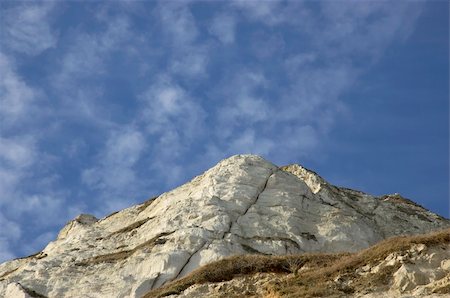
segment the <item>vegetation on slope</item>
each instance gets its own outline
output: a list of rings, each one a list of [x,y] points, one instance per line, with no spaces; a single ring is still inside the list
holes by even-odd
[[[194,271],[185,277],[174,281],[160,288],[154,290],[146,294],[144,298],[157,297],[162,297],[174,294],[178,294],[194,284],[210,283],[226,281],[230,280],[239,275],[249,275],[257,273],[291,273],[296,272],[302,267],[320,268],[339,259],[348,254],[306,254],[302,255],[275,256],[257,255],[242,255],[229,257],[206,265]]]
[[[383,260],[392,253],[405,253],[415,244],[424,244],[428,247],[443,244],[450,244],[450,229],[441,231],[424,235],[395,237],[381,242],[360,252],[351,254],[313,254],[278,256],[252,255],[234,256],[204,266],[194,271],[182,279],[176,280],[148,293],[143,297],[162,297],[173,294],[178,294],[194,284],[212,283],[230,280],[237,276],[271,272],[287,274],[283,281],[270,284],[267,289],[268,297],[334,297],[348,295],[354,293],[371,292],[381,286],[388,285],[393,273],[397,270],[398,266],[392,266],[379,272],[362,275],[356,273],[357,269],[367,265],[374,266]],[[351,286],[341,280],[352,280]]]
[[[391,266],[376,273],[371,273],[363,276],[356,273],[357,269],[367,265],[373,266],[386,259],[386,257],[392,253],[405,253],[415,244],[424,244],[427,246],[433,246],[441,244],[450,244],[450,228],[442,231],[429,234],[414,236],[401,236],[388,239],[360,252],[347,256],[335,261],[326,267],[308,270],[294,277],[286,278],[283,283],[275,284],[271,286],[268,290],[284,297],[300,297],[340,296],[357,292],[371,292],[381,286],[388,285],[393,273],[399,268],[395,266]],[[339,280],[352,280],[352,286],[346,286]]]

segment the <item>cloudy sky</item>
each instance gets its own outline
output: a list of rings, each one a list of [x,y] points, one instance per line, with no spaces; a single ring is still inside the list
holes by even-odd
[[[444,216],[449,216],[449,151],[448,122],[449,10],[447,1],[349,1],[220,1],[189,2],[185,1],[39,2],[1,1],[0,22],[0,260],[31,254],[43,248],[66,222],[80,213],[89,213],[100,217],[168,190],[189,180],[228,156],[241,153],[259,154],[279,165],[299,163],[318,172],[332,183],[358,189],[377,195],[397,192]]]

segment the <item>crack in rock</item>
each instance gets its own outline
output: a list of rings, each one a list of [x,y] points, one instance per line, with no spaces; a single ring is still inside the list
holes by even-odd
[[[261,191],[259,191],[255,197],[255,199],[249,205],[243,213],[238,216],[234,222],[232,220],[231,222],[228,231],[225,232],[224,235],[231,232],[233,225],[237,223],[241,217],[245,216],[251,207],[255,205],[259,199],[261,194],[266,190],[269,179],[279,170],[277,167],[276,171],[272,170],[271,171],[271,172],[266,179]]]
[[[230,220],[230,224],[228,230],[223,233],[222,239],[224,239],[226,234],[230,234],[234,223],[237,223],[239,219],[243,216],[245,216],[251,207],[256,204],[259,199],[261,194],[266,190],[268,182],[271,176],[277,172],[273,170],[272,169],[269,175],[268,175],[262,188],[257,194],[254,199],[245,210],[242,214],[240,214],[234,222]],[[207,245],[209,246],[210,242],[211,241],[205,241],[199,248],[192,253],[185,263],[181,268],[175,277],[176,278],[174,278],[170,280],[174,280],[178,278],[182,273],[184,269],[189,263],[192,257],[199,252]],[[297,243],[294,244],[298,245]],[[278,168],[277,171],[279,170]]]
[[[161,274],[159,271],[156,276],[153,280],[150,286],[150,289],[151,291],[159,278]]]
[[[204,241],[201,246],[192,253],[186,261],[184,265],[181,268],[175,277],[172,279],[170,280],[174,280],[178,278],[184,269],[188,264],[193,256],[203,249],[209,242],[210,241]]]

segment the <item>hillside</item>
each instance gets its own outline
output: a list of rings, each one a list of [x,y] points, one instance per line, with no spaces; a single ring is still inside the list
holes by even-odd
[[[356,253],[330,254],[322,253],[279,256],[250,255],[234,256],[208,264],[194,271],[187,276],[148,293],[144,298],[161,297],[176,295],[183,297],[242,297],[243,293],[247,297],[354,297],[397,297],[406,296],[429,297],[450,296],[450,229],[417,236],[406,236],[394,237],[383,241],[369,248]]]
[[[29,257],[13,260],[0,265],[0,296],[8,297],[6,293],[28,292],[47,297],[140,297],[173,281],[184,277],[202,266],[236,255],[281,256],[311,253],[326,253],[326,259],[336,260],[335,253],[356,253],[392,236],[422,234],[450,227],[449,221],[396,194],[379,197],[332,185],[315,173],[298,165],[279,167],[257,156],[251,155],[237,155],[222,161],[212,168],[184,185],[141,204],[119,211],[101,219],[88,215],[81,215],[68,223],[61,231],[56,239],[48,244],[43,251]],[[283,291],[273,285],[273,294]],[[324,266],[318,260],[316,266]]]

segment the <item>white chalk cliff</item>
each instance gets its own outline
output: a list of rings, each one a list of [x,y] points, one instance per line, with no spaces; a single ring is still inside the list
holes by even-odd
[[[422,208],[397,194],[377,197],[357,191],[333,186],[313,172],[298,165],[279,167],[257,156],[251,155],[237,155],[222,161],[214,167],[187,183],[148,202],[128,208],[101,219],[88,215],[81,215],[67,224],[61,231],[55,241],[49,243],[43,251],[29,257],[13,260],[0,265],[0,297],[32,297],[38,295],[49,297],[140,297],[150,290],[183,276],[200,266],[230,255],[255,253],[278,255],[306,252],[327,252],[358,251],[390,236],[417,234],[450,227],[450,221]]]

